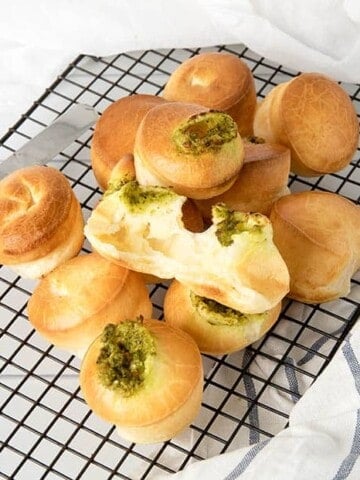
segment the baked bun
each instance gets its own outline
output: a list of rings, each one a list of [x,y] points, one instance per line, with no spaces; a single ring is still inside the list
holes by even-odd
[[[185,332],[173,328],[158,320],[145,320],[141,323],[137,321],[126,321],[116,325],[108,325],[101,336],[96,339],[87,352],[82,363],[80,373],[80,385],[85,400],[91,409],[103,419],[116,425],[119,435],[129,441],[141,443],[149,443],[162,442],[170,439],[190,424],[198,413],[201,404],[203,385],[203,372],[200,352],[194,340]]]
[[[0,181],[0,263],[9,266],[24,278],[40,278],[68,259],[76,255],[80,251],[84,239],[83,228],[84,224],[80,204],[75,196],[67,179],[61,172],[51,167],[39,166],[33,166],[17,170]]]
[[[337,194],[325,192],[307,191],[282,197],[273,205],[270,217],[274,232],[274,241],[278,248],[288,267],[290,275],[290,297],[299,301],[307,303],[320,303],[336,299],[349,293],[351,276],[360,266],[360,207]]]
[[[164,98],[171,101],[199,104],[209,108],[226,112],[234,119],[238,126],[239,133],[243,136],[251,135],[253,131],[253,123],[256,106],[256,94],[253,76],[247,64],[237,56],[222,52],[209,52],[197,55],[183,62],[171,75],[165,87],[163,94]]]
[[[192,198],[208,198],[221,193],[229,188],[234,182],[238,173],[242,167],[244,154],[242,141],[239,135],[236,124],[229,115],[219,112],[215,112],[198,105],[182,103],[165,103],[150,110],[141,123],[136,134],[134,152],[136,176],[139,183],[143,185],[153,185],[170,186],[179,194]]]
[[[268,218],[260,214],[248,214],[230,211],[223,205],[218,205],[213,208],[213,223],[205,232],[193,233],[185,228],[182,219],[182,206],[187,199],[164,187],[142,187],[135,182],[129,182],[105,196],[93,211],[85,227],[85,234],[95,250],[102,255],[131,269],[149,274],[153,274],[165,279],[176,278],[186,285],[198,295],[213,299],[232,308],[247,313],[258,313],[273,308],[287,293],[289,280],[287,268],[272,240],[272,228]]]
[[[281,307],[280,303],[270,310],[262,313],[254,314],[244,314],[213,301],[196,295],[187,287],[174,279],[167,291],[164,300],[164,320],[170,325],[183,330],[193,337],[201,352],[216,355],[227,354],[242,349],[258,340],[269,330],[279,317]]]
[[[254,123],[254,131],[255,135],[262,137],[269,143],[278,143],[288,146],[291,151],[291,171],[297,174],[305,176],[316,176],[341,170],[349,164],[357,148],[359,135],[359,126],[355,109],[347,93],[334,81],[323,75],[315,73],[304,73],[288,82],[279,85],[272,90],[260,104],[257,110]]]
[[[222,194],[211,199],[197,200],[196,204],[204,217],[207,219],[211,218],[211,209],[213,204],[220,203],[224,203],[232,209],[245,212],[257,212],[265,215],[269,215],[273,202],[282,196],[291,193],[287,186],[290,166],[290,150],[282,145],[261,143],[257,144],[248,142],[244,142],[245,154],[244,164],[235,182],[231,188]]]
[[[51,343],[72,352],[81,358],[91,343],[102,331],[105,325],[111,322],[117,323],[140,314],[150,318],[152,311],[152,306],[146,286],[140,274],[110,262],[96,253],[91,253],[76,257],[59,266],[38,283],[28,303],[28,313],[29,319],[34,328]]]
[[[106,108],[102,115],[96,124],[91,145],[91,160],[93,172],[100,186],[104,191],[107,187],[112,170],[115,165],[124,154],[133,153],[134,142],[136,131],[142,119],[148,111],[157,105],[165,103],[165,99],[153,95],[137,94],[121,98]]]

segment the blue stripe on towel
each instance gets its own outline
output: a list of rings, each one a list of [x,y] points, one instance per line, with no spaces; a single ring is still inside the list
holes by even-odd
[[[349,453],[342,462],[336,474],[333,478],[333,480],[342,480],[348,478],[354,466],[360,455],[360,409],[358,409],[357,413],[355,429],[351,448]],[[356,357],[348,338],[346,338],[342,351],[347,362],[349,368],[353,376],[356,389],[360,396],[360,365],[358,360]]]
[[[312,359],[320,349],[330,338],[326,336],[322,336],[309,347],[311,351],[308,351],[297,363],[298,367],[303,365]],[[343,331],[345,327],[345,322],[340,328],[330,334],[333,336],[339,335]]]
[[[284,365],[285,369],[285,373],[289,384],[290,394],[293,401],[295,403],[299,400],[300,396],[298,382],[296,375],[295,370],[293,367],[295,363],[293,359],[291,357],[287,357],[286,356]]]
[[[246,454],[242,459],[240,463],[223,479],[225,480],[235,480],[240,475],[245,472],[245,471],[249,466],[260,451],[266,446],[270,439],[266,440],[253,446]]]
[[[251,376],[244,374],[243,377],[244,385],[247,397],[249,398],[248,403],[250,409],[249,416],[250,429],[249,432],[249,441],[250,445],[260,442],[260,435],[257,429],[259,426],[258,409],[256,403],[251,402],[256,398],[256,392],[255,385]],[[243,367],[248,363],[249,359],[252,354],[247,348],[244,353],[243,360]],[[250,427],[252,426],[256,427],[253,429]]]

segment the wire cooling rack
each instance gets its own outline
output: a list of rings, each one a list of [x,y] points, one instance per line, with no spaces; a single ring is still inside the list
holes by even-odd
[[[292,407],[328,363],[358,317],[360,309],[360,277],[354,278],[349,296],[327,304],[308,306],[292,301],[285,302],[280,320],[264,338],[242,352],[220,357],[203,355],[206,376],[203,401],[200,413],[191,426],[169,442],[152,445],[138,445],[123,441],[116,433],[114,427],[97,418],[88,408],[82,398],[78,382],[79,363],[76,358],[48,344],[31,328],[26,315],[26,305],[35,283],[22,279],[2,266],[0,275],[0,477],[7,479],[132,479],[151,479],[180,470],[192,462],[270,438],[285,427]],[[242,46],[225,46],[208,49],[181,49],[126,53],[108,58],[77,57],[1,140],[0,157],[4,159],[76,102],[94,105],[100,113],[116,99],[134,93],[160,94],[169,74],[185,59],[205,50],[225,51],[241,56],[253,71],[259,99],[277,84],[288,80],[298,74],[260,57]],[[54,159],[53,165],[60,169],[69,179],[87,218],[101,196],[90,167],[89,150],[92,132],[90,130]],[[360,167],[358,155],[349,166],[337,174],[308,179],[291,176],[288,182],[292,191],[315,189],[336,192],[359,203]],[[151,286],[155,317],[161,317],[163,296],[167,285]],[[360,111],[360,89],[358,85],[342,84],[352,98],[356,108]]]

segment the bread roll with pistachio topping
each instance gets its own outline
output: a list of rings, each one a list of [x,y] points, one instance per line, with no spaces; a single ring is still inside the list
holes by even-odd
[[[232,209],[245,212],[257,212],[265,215],[269,215],[273,203],[282,196],[291,193],[287,185],[290,167],[290,150],[282,145],[262,143],[253,143],[244,141],[244,147],[245,153],[244,164],[235,182],[229,190],[211,199],[197,200],[196,204],[205,219],[211,219],[211,207],[217,203],[224,203]]]
[[[242,141],[239,135],[236,124],[230,116],[224,113],[211,111],[207,108],[191,104],[174,102],[160,105],[150,110],[141,123],[136,134],[134,150],[136,177],[139,183],[143,185],[152,185],[169,186],[176,192],[191,198],[208,198],[217,195],[230,188],[242,166],[244,154]]]
[[[92,253],[76,257],[64,263],[49,274],[38,284],[28,302],[28,314],[30,322],[39,333],[54,345],[67,350],[81,358],[91,343],[101,332],[105,325],[111,322],[118,323],[126,319],[139,315],[150,317],[152,312],[152,305],[142,275],[110,262],[96,253]]]
[[[183,331],[173,328],[158,320],[129,320],[117,325],[109,324],[90,347],[83,360],[80,372],[80,386],[85,400],[91,409],[103,419],[116,425],[119,435],[129,441],[141,443],[163,442],[172,438],[191,423],[197,415],[201,404],[203,385],[203,372],[200,352],[194,340]]]
[[[96,123],[91,145],[91,162],[94,175],[102,189],[106,190],[111,173],[113,168],[124,154],[133,154],[134,142],[137,129],[141,121],[147,112],[155,106],[166,102],[163,98],[153,95],[137,94],[121,98],[113,103],[105,109],[101,117]]]
[[[0,181],[0,263],[10,267],[21,276],[27,278],[40,278],[68,259],[78,254],[82,246],[84,239],[83,229],[84,223],[80,204],[71,188],[68,180],[62,173],[54,168],[42,166],[31,166],[15,171]]]
[[[197,295],[184,285],[174,279],[167,291],[164,300],[164,320],[170,325],[185,331],[195,340],[201,352],[216,355],[227,354],[242,349],[258,340],[272,327],[279,317],[281,307],[280,303],[270,310],[256,314],[245,314],[225,306],[215,301]]]
[[[296,193],[283,197],[273,204],[270,216],[274,232],[274,240],[289,269],[290,277],[290,297],[305,303],[321,303],[336,299],[349,293],[351,284],[351,277],[360,268],[360,206],[357,205],[335,193],[311,191]]]
[[[276,86],[259,105],[256,114],[254,124],[254,131],[255,135],[262,137],[269,143],[280,143],[291,149],[291,171],[302,176],[316,176],[339,171],[349,164],[357,148],[359,136],[359,126],[355,109],[347,93],[334,81],[323,75],[315,73],[304,73],[288,82]]]
[[[235,55],[223,52],[205,52],[197,55],[183,62],[171,75],[165,87],[163,94],[164,98],[170,101],[182,102],[199,104],[209,108],[223,111],[229,114],[236,122],[241,136],[251,135],[253,131],[253,123],[256,106],[256,97],[255,84],[251,71],[245,62]]]
[[[218,205],[213,208],[213,223],[205,232],[193,233],[185,228],[182,219],[182,207],[186,199],[165,187],[141,186],[135,182],[128,182],[104,196],[102,200],[93,211],[85,227],[85,233],[94,249],[104,256],[133,270],[156,275],[162,278],[176,278],[190,288],[198,295],[213,299],[232,308],[247,313],[259,313],[274,307],[288,293],[289,281],[287,268],[272,240],[272,228],[268,218],[260,214],[243,213],[232,211],[223,205]]]

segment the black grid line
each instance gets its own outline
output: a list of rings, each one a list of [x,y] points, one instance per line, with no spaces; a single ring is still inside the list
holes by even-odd
[[[46,343],[30,326],[26,314],[26,305],[35,284],[26,282],[6,268],[0,267],[0,478],[23,480],[29,478],[82,480],[86,478],[138,480],[155,478],[157,474],[176,473],[191,462],[270,438],[286,427],[291,408],[329,363],[360,314],[360,278],[355,276],[352,281],[352,290],[348,297],[323,305],[304,305],[286,299],[279,321],[265,336],[242,352],[221,356],[203,355],[205,371],[204,397],[200,414],[183,434],[165,443],[144,446],[124,441],[116,433],[115,427],[100,420],[87,408],[78,385],[79,362],[76,358]],[[161,94],[168,77],[182,61],[204,51],[224,51],[240,56],[251,68],[259,98],[263,98],[274,86],[299,74],[261,57],[242,45],[225,45],[202,49],[170,49],[129,52],[104,58],[79,55],[3,137],[0,142],[0,157],[6,157],[75,103],[89,103],[101,112],[116,99],[135,93]],[[81,203],[86,218],[102,194],[92,174],[89,154],[92,133],[91,129],[51,162],[66,175]],[[360,163],[359,151],[348,167],[342,171],[324,177],[306,178],[290,175],[289,186],[292,191],[307,190],[332,191],[360,203]],[[157,318],[162,318],[162,302],[167,286],[161,284],[148,287]],[[341,84],[349,93],[356,108],[360,114],[360,85]],[[286,382],[285,369],[298,377],[300,383],[295,390]],[[282,408],[271,402],[272,394],[279,395],[287,406]],[[83,250],[88,253],[89,248],[85,243]]]

